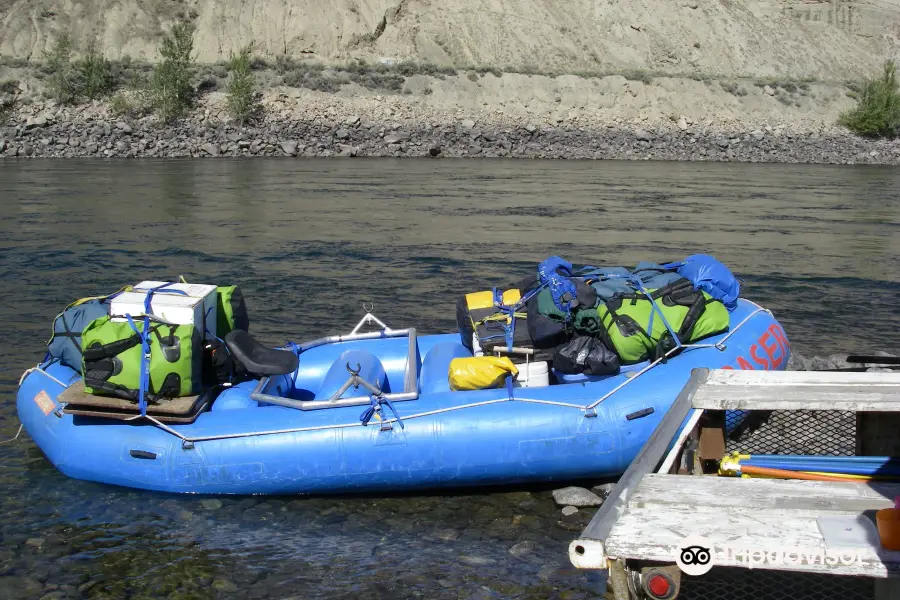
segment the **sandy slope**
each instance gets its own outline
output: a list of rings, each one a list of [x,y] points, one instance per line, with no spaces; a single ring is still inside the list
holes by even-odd
[[[665,73],[702,73],[710,75],[785,76],[842,79],[876,68],[886,57],[900,55],[900,0],[269,0],[40,0],[0,0],[0,54],[36,59],[59,32],[70,31],[82,47],[94,37],[110,57],[154,58],[158,34],[178,16],[192,17],[197,26],[196,47],[200,61],[215,61],[253,40],[259,54],[310,56],[333,62],[353,57],[415,59],[458,65],[532,65],[546,69],[647,69]]]

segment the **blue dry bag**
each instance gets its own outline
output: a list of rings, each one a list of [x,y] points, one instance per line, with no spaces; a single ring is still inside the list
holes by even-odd
[[[714,298],[720,300],[730,312],[736,308],[740,290],[740,285],[737,279],[725,265],[713,257],[708,255],[699,254],[687,257],[678,269],[678,273],[692,282],[695,287],[708,293]]]

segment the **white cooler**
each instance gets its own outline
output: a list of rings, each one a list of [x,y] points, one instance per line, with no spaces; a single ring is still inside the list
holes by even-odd
[[[212,339],[216,336],[217,312],[217,287],[213,285],[175,283],[153,293],[150,314],[166,321],[177,324],[193,324],[203,334],[205,322],[205,339]],[[144,314],[145,306],[146,292],[167,282],[145,281],[134,286],[135,291],[122,293],[111,300],[110,315],[113,321],[127,321],[124,315],[129,314],[134,319]],[[177,290],[185,293],[167,293],[167,290]]]

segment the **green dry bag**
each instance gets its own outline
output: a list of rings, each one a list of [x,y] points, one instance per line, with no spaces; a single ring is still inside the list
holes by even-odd
[[[82,371],[86,392],[98,395],[115,396],[138,402],[140,385],[142,349],[140,334],[134,331],[128,322],[114,322],[108,315],[94,320],[82,332],[83,360]],[[170,325],[150,320],[150,359],[148,364],[149,384],[144,397],[150,402],[155,402],[162,398],[189,396],[199,393],[201,385],[202,343],[199,331],[193,324]],[[143,330],[143,320],[137,319],[133,321],[139,332]]]
[[[669,324],[683,344],[692,343],[701,339],[727,331],[729,327],[729,315],[722,302],[693,287],[688,280],[682,279],[656,290],[648,290],[653,301],[643,293],[619,294],[597,308],[597,313],[602,325],[601,336],[617,352],[623,364],[632,364],[660,357],[676,346],[665,322]],[[654,310],[654,304],[660,311]]]
[[[233,330],[238,329],[249,332],[249,317],[242,292],[238,286],[218,286],[217,291],[217,336],[222,339]]]

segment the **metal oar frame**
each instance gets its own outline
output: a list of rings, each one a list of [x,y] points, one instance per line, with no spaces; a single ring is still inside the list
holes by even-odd
[[[404,392],[384,394],[379,386],[373,385],[359,377],[359,364],[355,370],[348,364],[349,378],[328,400],[314,400],[300,401],[264,393],[272,381],[272,377],[266,377],[261,379],[250,396],[255,401],[307,411],[330,408],[371,405],[371,396],[393,402],[407,401],[419,399],[416,328],[392,329],[368,311],[349,334],[328,336],[296,345],[302,359],[302,353],[318,346],[349,341],[390,338],[408,338],[408,356],[404,380]],[[340,398],[349,388],[359,389],[360,385],[371,394]],[[362,327],[373,323],[382,328],[376,331],[360,333]]]

